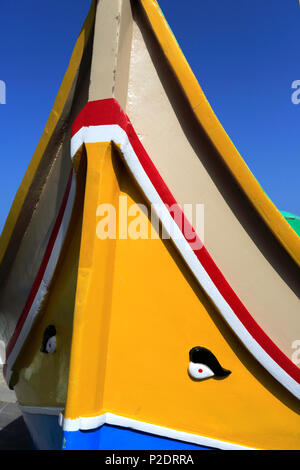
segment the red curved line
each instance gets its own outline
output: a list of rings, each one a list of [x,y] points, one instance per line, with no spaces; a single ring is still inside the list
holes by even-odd
[[[229,284],[220,270],[217,266],[208,252],[199,239],[198,236],[183,213],[181,213],[185,224],[178,228],[188,227],[199,241],[201,249],[194,250],[190,241],[186,239],[203,267],[221,294],[248,332],[274,361],[283,369],[298,383],[300,383],[300,370],[278,347],[269,337],[254,319]],[[106,99],[104,100],[89,102],[79,114],[74,123],[72,129],[72,137],[83,127],[103,125],[118,125],[126,132],[130,142],[144,170],[164,203],[169,206],[177,203],[140,141],[128,117],[115,99]],[[175,221],[174,214],[170,213]]]
[[[65,211],[71,187],[72,181],[73,169],[72,169],[69,177],[66,189],[59,212],[54,226],[51,235],[41,264],[33,284],[25,305],[20,317],[18,321],[13,334],[7,346],[6,353],[8,359],[14,347],[22,329],[27,318],[30,310],[40,286],[50,258],[62,221]]]

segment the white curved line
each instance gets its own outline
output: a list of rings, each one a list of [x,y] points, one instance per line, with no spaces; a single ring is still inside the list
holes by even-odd
[[[60,414],[59,423],[62,426],[64,431],[71,432],[75,432],[79,430],[91,430],[102,426],[105,424],[118,426],[131,429],[142,432],[184,442],[192,443],[197,445],[215,448],[215,449],[230,450],[255,450],[252,448],[198,435],[160,426],[126,417],[107,412],[108,413],[93,417],[81,417],[73,420],[69,419],[65,419]]]
[[[296,397],[300,399],[300,385],[280,366],[273,360],[248,331],[241,322],[215,285],[208,274],[203,267],[179,228],[170,214],[140,162],[130,142],[126,132],[118,125],[100,125],[96,126],[83,127],[71,138],[71,145],[72,157],[84,143],[113,142],[119,145],[126,163],[148,201],[152,204],[154,209],[156,205],[160,208],[160,213],[157,215],[179,251],[201,286],[205,291],[224,318],[246,347],[271,375]],[[173,230],[168,230],[171,226]]]
[[[71,218],[76,192],[76,177],[73,169],[72,182],[67,202],[61,224],[44,274],[44,275],[37,292],[26,319],[15,344],[8,358],[7,357],[5,377],[7,383],[9,384],[12,373],[12,367],[17,358],[37,316],[41,308],[44,299],[46,295],[56,267],[60,255]]]

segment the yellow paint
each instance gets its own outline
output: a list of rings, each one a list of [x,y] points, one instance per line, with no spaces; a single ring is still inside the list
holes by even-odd
[[[270,229],[298,265],[300,266],[300,238],[284,218],[264,192],[242,158],[217,118],[172,33],[162,13],[156,0],[140,0],[154,32],[174,73],[178,80],[200,124],[204,129],[216,148],[239,185]]]
[[[85,160],[81,159],[77,174],[77,191],[73,214],[69,230],[55,274],[50,286],[49,293],[44,302],[41,311],[28,339],[23,348],[14,366],[13,383],[18,400],[21,405],[32,406],[43,406],[64,407],[66,402],[68,375],[72,335],[72,328],[80,247],[84,192],[85,186]],[[55,325],[57,332],[57,350],[55,355],[40,353],[44,331],[49,324]]]
[[[128,196],[128,205],[145,202],[121,161],[118,151],[111,143],[86,144],[87,168],[82,226],[80,216],[82,209],[77,208],[61,259],[41,314],[15,366],[14,380],[16,393],[21,404],[37,406],[64,406],[65,401],[71,338],[72,342],[66,413],[67,418],[99,415],[107,411],[150,423],[252,447],[270,449],[299,449],[299,405],[249,354],[219,316],[170,242],[159,239],[145,240],[99,240],[96,234],[98,205],[111,202],[116,208],[120,196]],[[141,0],[154,30],[198,118],[242,188],[291,255],[299,263],[299,240],[261,189],[217,120],[159,10],[154,0]],[[1,261],[38,165],[64,105],[91,28],[93,15],[91,13],[73,54],[70,65],[44,133],[17,195],[1,238],[0,257]],[[213,351],[224,367],[233,371],[225,380],[210,379],[201,383],[192,381],[187,374],[189,348],[200,344]],[[52,356],[39,353],[44,328],[51,323],[57,326],[58,352]],[[73,337],[71,329],[74,311]],[[77,283],[74,310],[76,275]]]
[[[85,49],[93,27],[95,14],[95,0],[93,0],[89,13],[85,21],[71,57],[69,65],[64,77],[53,107],[38,145],[36,149],[19,188],[12,205],[0,238],[0,265],[4,258],[9,242],[14,230],[25,200],[43,156],[61,116],[65,105],[78,71],[83,55]]]
[[[77,289],[67,406],[65,416],[71,418],[95,416],[110,412],[153,424],[256,448],[273,449],[299,449],[299,405],[251,356],[219,316],[192,276],[170,241],[158,239],[146,240],[99,240],[95,234],[99,219],[95,214],[100,203],[112,203],[116,208],[120,196],[128,196],[128,205],[145,202],[121,161],[117,150],[108,144],[87,144],[88,168],[78,282]],[[197,345],[206,346],[218,357],[222,365],[233,372],[224,380],[209,379],[201,383],[192,381],[187,374],[189,349]]]
[[[85,403],[85,412],[93,414],[94,410],[102,406],[105,376],[105,367],[107,351],[107,342],[110,319],[111,288],[113,277],[113,263],[116,241],[111,239],[99,242],[96,236],[96,213],[98,205],[102,203],[111,203],[115,205],[118,192],[117,181],[112,163],[112,145],[108,143],[86,144],[88,158],[87,163],[87,173],[82,235],[76,299],[74,317],[74,325],[67,407],[71,416]]]

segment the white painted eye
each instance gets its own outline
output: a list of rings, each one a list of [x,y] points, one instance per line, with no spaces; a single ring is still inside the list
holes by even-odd
[[[206,365],[205,364],[197,363],[190,362],[189,365],[188,370],[191,377],[195,379],[199,380],[214,376],[215,375],[211,369]]]
[[[47,353],[51,354],[55,353],[56,349],[56,336],[53,336],[47,341],[46,348]]]

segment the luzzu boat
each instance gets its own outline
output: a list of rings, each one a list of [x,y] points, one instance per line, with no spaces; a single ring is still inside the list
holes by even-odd
[[[299,289],[300,237],[263,191],[215,116],[155,0],[103,0],[93,4],[77,42],[48,122],[13,204],[0,239],[0,332],[6,347],[5,379],[15,393],[37,449],[300,449],[299,422]]]

